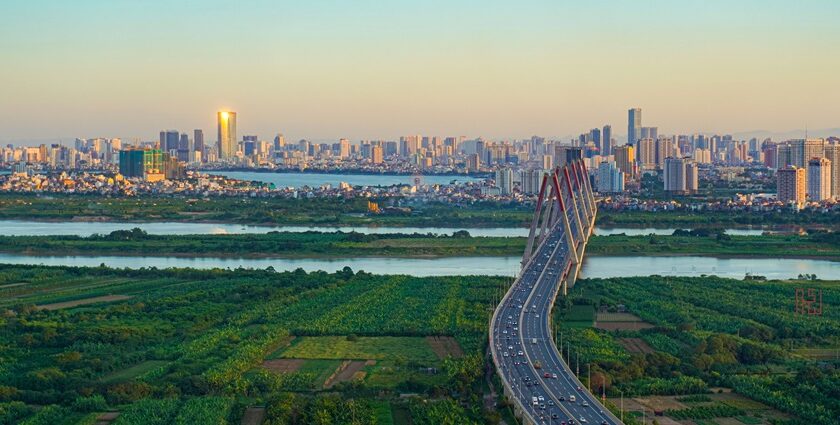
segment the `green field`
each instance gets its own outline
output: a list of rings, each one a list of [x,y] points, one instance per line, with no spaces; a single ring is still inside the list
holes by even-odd
[[[304,337],[296,339],[291,346],[283,351],[280,356],[284,358],[320,359],[393,360],[399,358],[409,359],[413,361],[435,363],[438,359],[423,337],[358,337],[351,341],[346,337],[326,336],[324,337]]]
[[[712,387],[726,387],[753,400],[731,400],[719,397],[727,394],[711,394],[714,402],[692,403],[691,408],[667,413],[671,418],[710,421],[716,418],[736,418],[745,423],[761,423],[751,417],[758,413],[763,415],[771,408],[798,419],[788,420],[782,414],[774,415],[776,423],[826,425],[833,424],[840,411],[840,362],[821,347],[836,347],[840,341],[840,310],[824,310],[823,316],[802,316],[794,311],[795,289],[803,285],[823,291],[823,305],[837,305],[840,301],[840,281],[746,281],[713,277],[695,278],[650,276],[642,278],[591,279],[579,281],[571,299],[558,304],[555,314],[557,336],[572,346],[571,357],[592,367],[593,386],[604,385],[609,396],[642,397],[651,395],[680,396],[709,394]],[[608,331],[580,326],[580,319],[593,305],[613,312],[619,304],[655,327],[649,329]],[[620,343],[629,339],[646,343],[654,352],[630,352]]]
[[[415,278],[406,276],[379,276],[345,270],[335,273],[275,272],[268,270],[116,270],[103,267],[85,268],[0,265],[0,285],[27,282],[7,289],[15,293],[0,301],[0,410],[0,423],[19,423],[25,418],[37,418],[44,423],[75,423],[93,413],[115,408],[123,413],[117,423],[208,423],[194,418],[207,418],[213,423],[238,423],[246,406],[266,404],[269,419],[278,423],[312,423],[316,414],[331,418],[330,423],[346,423],[349,414],[371,424],[388,414],[384,406],[397,406],[391,416],[400,418],[403,411],[419,421],[437,418],[443,405],[465,423],[481,422],[482,412],[459,407],[481,397],[488,312],[495,296],[507,286],[507,279],[482,277]],[[424,337],[452,335],[466,353],[462,358],[440,360]],[[46,310],[34,307],[46,303],[87,299],[107,294],[131,297],[111,302]],[[364,378],[356,381],[345,376],[325,391],[324,382],[348,359],[377,360],[347,373]],[[292,373],[273,373],[261,365],[272,358],[303,359]],[[416,393],[420,400],[403,400],[398,395],[405,392]],[[421,400],[433,397],[437,402],[428,405]]]

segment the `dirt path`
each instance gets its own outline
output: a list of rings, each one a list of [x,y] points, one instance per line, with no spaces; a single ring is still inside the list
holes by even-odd
[[[47,310],[56,310],[103,302],[109,302],[126,300],[131,298],[131,296],[121,295],[105,295],[107,296],[102,296],[76,300],[42,305],[37,306],[38,309]]]

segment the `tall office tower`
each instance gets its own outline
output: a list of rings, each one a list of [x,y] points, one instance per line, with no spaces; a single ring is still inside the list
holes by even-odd
[[[613,142],[611,132],[611,125],[605,125],[602,130],[601,137],[601,146],[599,146],[600,151],[602,156],[606,157],[612,154],[613,146]]]
[[[602,142],[603,142],[601,130],[597,128],[595,128],[590,130],[589,137],[590,141],[593,142],[600,152],[602,151]]]
[[[628,109],[628,129],[627,144],[634,145],[641,137],[641,109],[639,108]]]
[[[204,135],[202,129],[194,129],[194,151],[202,153],[202,162],[207,162],[203,155],[205,146],[204,143]]]
[[[656,168],[656,162],[655,143],[653,139],[647,138],[638,141],[638,161],[640,168],[651,170]]]
[[[615,159],[616,165],[628,178],[633,179],[636,175],[635,158],[634,147],[630,145],[623,145],[615,147],[613,155]]]
[[[275,137],[274,139],[274,143],[273,147],[276,153],[277,152],[284,150],[286,146],[286,143],[284,135],[282,133],[278,133]]]
[[[237,149],[236,124],[236,113],[229,111],[219,111],[217,114],[217,144],[219,160],[230,160],[236,157]]]
[[[177,151],[177,157],[178,161],[186,162],[190,162],[190,141],[188,135],[185,133],[180,135],[180,138]]]
[[[338,155],[341,159],[345,159],[349,157],[350,155],[350,143],[348,139],[341,138],[339,142],[339,150]]]
[[[813,201],[821,201],[830,199],[832,190],[832,165],[831,161],[825,158],[812,158],[808,163],[807,175],[808,198]]]
[[[674,158],[670,157],[665,159],[663,180],[664,186],[664,190],[670,192],[685,192],[686,188],[686,172],[685,161],[680,158]]]
[[[255,154],[257,149],[258,141],[258,136],[254,135],[244,135],[242,142],[242,150],[245,156],[251,156]]]
[[[659,139],[658,138],[658,127],[642,127],[640,131],[640,137],[641,139],[648,138],[655,140]]]
[[[180,138],[180,132],[176,130],[168,130],[160,132],[160,148],[165,152],[170,154],[174,151],[177,152],[179,144]]]
[[[554,151],[554,167],[561,167],[570,164],[576,160],[582,159],[582,149],[579,147],[556,145]]]
[[[831,194],[834,199],[840,199],[840,144],[836,143],[829,143],[825,145],[825,158],[831,161]]]
[[[513,173],[512,169],[508,168],[502,168],[497,170],[495,174],[495,182],[497,187],[499,188],[502,195],[509,195],[512,193],[513,183]]]
[[[615,161],[604,161],[599,164],[597,178],[597,184],[598,192],[603,193],[620,193],[624,191],[624,174],[616,165]]]
[[[374,164],[379,164],[383,163],[383,147],[379,145],[376,145],[371,147],[371,162]]]
[[[806,193],[806,182],[805,169],[799,167],[791,166],[777,170],[777,199],[784,203],[794,202],[798,205],[802,205],[805,201]]]

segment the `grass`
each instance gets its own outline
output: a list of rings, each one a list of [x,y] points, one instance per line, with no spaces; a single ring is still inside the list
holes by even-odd
[[[102,378],[102,381],[106,383],[112,382],[129,380],[169,363],[167,361],[157,360],[148,360],[132,366],[128,368],[116,371]]]
[[[427,363],[436,363],[438,359],[423,337],[359,337],[354,341],[349,341],[345,336],[325,336],[321,337],[300,337],[295,339],[290,346],[279,355],[283,358],[319,359],[343,359],[366,360],[370,359],[381,360],[400,360]]]
[[[738,421],[748,425],[759,425],[764,423],[762,420],[754,417],[743,415],[745,416],[737,416],[734,418],[738,420]]]

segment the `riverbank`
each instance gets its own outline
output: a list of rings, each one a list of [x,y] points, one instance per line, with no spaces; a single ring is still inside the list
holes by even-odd
[[[226,234],[197,234],[193,235],[151,234],[139,229],[114,231],[105,235],[77,236],[68,235],[14,236],[0,236],[0,252],[30,255],[79,255],[137,256],[162,255],[171,257],[242,258],[332,259],[376,257],[407,258],[487,257],[508,256],[521,256],[526,243],[526,237],[473,237],[466,231],[457,231],[451,234],[324,232],[311,231]],[[811,235],[773,235],[743,236],[718,233],[680,231],[674,235],[647,235],[629,236],[622,234],[591,237],[587,247],[587,255],[615,257],[624,256],[701,256],[725,258],[795,258],[840,261],[840,236],[835,233],[822,233]]]

